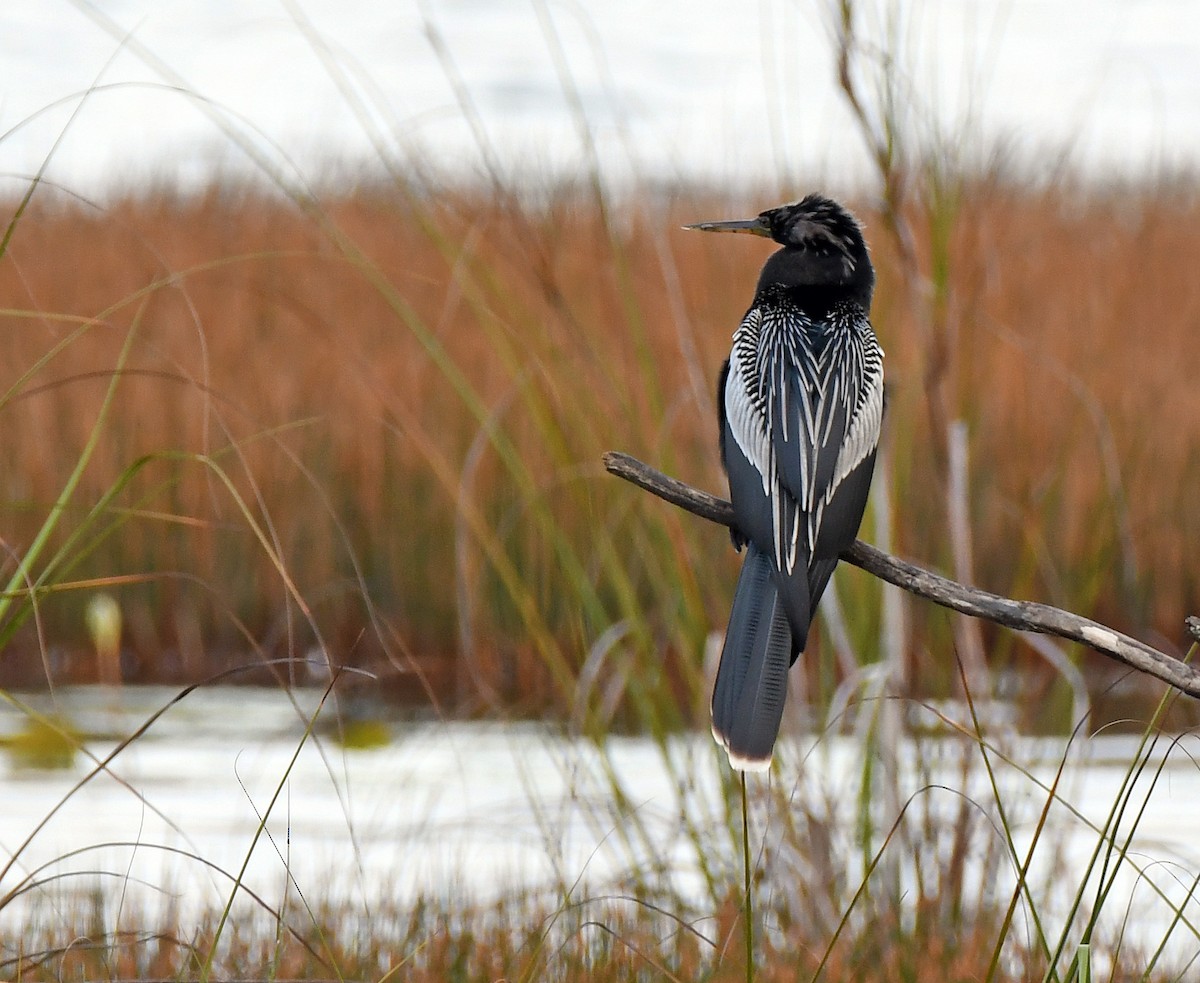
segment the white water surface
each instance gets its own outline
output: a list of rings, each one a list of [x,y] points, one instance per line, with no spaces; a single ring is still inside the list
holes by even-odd
[[[45,177],[83,195],[162,184],[193,186],[217,176],[267,172],[310,183],[414,160],[449,173],[479,175],[489,168],[535,180],[579,178],[593,155],[606,181],[661,184],[684,178],[735,191],[763,181],[806,187],[817,181],[844,183],[870,175],[865,147],[835,83],[832,0],[663,0],[649,5],[638,0],[423,0],[17,0],[0,5],[0,173],[13,191],[45,165]],[[1200,5],[1176,0],[917,0],[856,2],[862,51],[860,82],[871,113],[883,53],[893,60],[893,84],[905,129],[918,143],[981,153],[1000,146],[1036,173],[1066,160],[1084,172],[1148,176],[1197,164],[1200,147]]]
[[[665,753],[647,738],[612,737],[604,748],[535,725],[393,722],[393,743],[370,751],[345,751],[329,735],[334,711],[326,705],[313,738],[304,736],[321,694],[217,687],[191,693],[115,759],[110,771],[71,791],[92,765],[83,757],[67,772],[20,769],[10,756],[0,765],[0,860],[13,861],[0,889],[8,893],[29,878],[42,884],[0,912],[0,924],[13,929],[36,910],[41,920],[70,926],[81,910],[68,893],[100,884],[132,925],[171,909],[180,920],[222,907],[243,864],[243,883],[271,906],[287,907],[302,921],[295,899],[339,902],[363,914],[433,896],[456,907],[518,891],[544,892],[552,900],[627,889],[634,872],[671,885],[703,913],[707,904],[694,847],[680,818],[685,814],[699,831],[707,861],[728,883],[737,883],[738,839],[728,829],[720,785],[727,768],[707,735],[680,736]],[[1015,767],[994,756],[1004,808],[1022,858],[1038,821],[1048,787],[1064,754],[1069,761],[1030,871],[1030,882],[1050,932],[1072,896],[1126,775],[1137,739],[1113,736],[1082,740],[1068,752],[1062,740],[1004,740]],[[1152,881],[1179,905],[1200,868],[1195,825],[1200,799],[1195,740],[1189,737],[1166,756],[1160,753],[1138,786],[1122,828],[1128,830],[1144,802],[1130,856],[1145,875],[1128,866],[1106,905],[1109,929],[1129,910],[1126,943],[1153,947],[1168,931],[1173,913],[1149,888]],[[762,848],[763,892],[796,890],[788,849],[780,843],[786,809],[819,811],[831,828],[830,864],[844,873],[851,894],[862,874],[855,820],[863,744],[853,735],[828,735],[785,740],[781,767],[769,779],[788,792],[787,801],[756,796],[751,837]],[[889,828],[901,804],[944,818],[948,850],[950,821],[966,795],[984,838],[1000,819],[977,752],[960,740],[900,746],[894,799],[877,802],[878,829]],[[55,708],[78,728],[102,735],[88,746],[100,757],[175,695],[169,688],[60,689]],[[1171,954],[1184,960],[1200,951],[1200,944],[1184,925],[1175,927]],[[889,855],[905,884],[912,876],[908,842],[898,837]],[[1005,904],[1016,880],[1006,864],[985,892]],[[7,706],[0,714],[0,737],[19,730],[25,717]],[[1193,925],[1200,922],[1194,899],[1184,907]],[[974,763],[965,773],[959,766],[964,747]],[[629,806],[618,809],[614,775]],[[1157,763],[1164,763],[1155,788],[1148,787]]]

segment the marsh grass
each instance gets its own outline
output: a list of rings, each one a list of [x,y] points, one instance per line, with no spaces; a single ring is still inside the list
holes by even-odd
[[[720,962],[715,962],[713,941],[666,917],[659,918],[645,911],[630,917],[630,902],[596,900],[571,913],[570,922],[549,945],[529,929],[562,917],[531,904],[515,909],[496,907],[447,915],[434,904],[378,914],[368,929],[335,912],[320,912],[328,920],[320,933],[332,941],[328,949],[318,952],[291,938],[279,946],[268,936],[236,931],[226,946],[228,965],[242,978],[448,981],[557,979],[567,981],[690,980],[741,981],[745,971],[733,948]],[[156,931],[105,933],[101,922],[83,928],[70,947],[30,950],[20,962],[10,961],[5,968],[15,978],[30,980],[92,979],[137,980],[158,978],[199,979],[194,966],[211,942],[211,925],[180,927],[159,921]],[[971,979],[985,965],[990,940],[983,929],[952,938],[942,933],[913,933],[900,926],[877,925],[855,950],[834,957],[825,967],[826,978],[887,982]],[[762,945],[756,979],[786,982],[811,975],[818,960],[779,942]],[[1020,970],[995,977],[1002,983],[1025,983]],[[721,917],[729,928],[737,908],[731,905]]]
[[[718,200],[638,200],[602,209],[584,191],[565,189],[538,205],[459,189],[428,198],[410,188],[366,186],[321,199],[318,215],[249,188],[117,202],[100,210],[65,201],[32,204],[19,221],[0,270],[4,355],[13,383],[3,403],[7,541],[65,550],[45,574],[59,583],[39,601],[44,639],[15,627],[5,670],[52,646],[70,654],[60,678],[88,678],[83,612],[89,584],[120,585],[128,674],[139,679],[192,679],[245,652],[249,635],[272,657],[325,642],[337,660],[387,667],[408,697],[535,715],[573,705],[575,675],[605,631],[620,634],[606,658],[648,685],[611,706],[614,724],[645,723],[647,710],[668,730],[690,718],[702,697],[695,656],[720,621],[736,563],[720,534],[608,480],[598,462],[603,449],[624,448],[708,488],[722,489],[713,447],[714,403],[708,386],[746,302],[763,250],[674,232],[684,219],[732,210]],[[970,432],[970,503],[977,580],[991,590],[1049,600],[1134,631],[1174,638],[1197,593],[1184,545],[1197,534],[1193,397],[1183,356],[1200,301],[1185,258],[1196,250],[1197,202],[1172,188],[1021,191],[999,179],[979,180],[961,195],[950,229],[944,363],[948,409]],[[937,565],[952,565],[938,480],[941,442],[928,429],[913,283],[894,276],[888,236],[872,238],[880,277],[875,319],[888,354],[893,549]],[[955,688],[944,659],[949,619],[914,608],[906,660],[935,696]],[[859,665],[878,660],[878,594],[850,570],[842,574]],[[985,632],[995,667],[1040,668],[1019,642]],[[826,636],[809,683],[828,694],[832,661]],[[258,550],[237,501],[255,514],[272,548]],[[10,610],[23,573],[9,562]],[[918,257],[931,248],[913,215]],[[884,222],[855,203],[871,232]],[[313,618],[300,615],[295,596],[309,599]]]

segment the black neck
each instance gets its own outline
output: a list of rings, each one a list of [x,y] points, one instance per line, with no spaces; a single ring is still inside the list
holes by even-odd
[[[764,266],[758,282],[756,296],[778,291],[815,317],[825,313],[839,302],[855,303],[867,311],[870,307],[874,283],[873,269],[864,247],[853,256],[854,268],[847,272],[843,255],[817,255],[805,250],[784,247],[772,255]]]

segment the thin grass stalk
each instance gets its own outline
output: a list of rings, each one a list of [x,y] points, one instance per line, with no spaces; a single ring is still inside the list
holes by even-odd
[[[212,941],[200,971],[200,983],[206,983],[211,978],[218,945],[230,916],[234,902],[243,884],[249,865],[258,842],[266,829],[266,824],[287,783],[293,769],[312,732],[317,719],[336,682],[335,676],[326,687],[319,702],[277,784],[271,799],[260,818],[243,859],[242,865],[235,875],[232,889],[218,920]],[[329,952],[328,942],[322,938],[321,942]]]
[[[679,797],[679,801],[685,804],[681,818],[685,833],[692,847],[693,857],[707,889],[709,899],[715,904],[719,904],[721,892],[724,888],[723,879],[719,879],[719,858],[713,855],[711,844],[707,838],[716,835],[714,829],[705,823],[705,815],[698,813],[694,813],[686,808],[686,794],[693,786],[687,768],[674,767],[670,770],[675,782],[675,794]]]
[[[1080,374],[1069,364],[1031,343],[1028,338],[992,317],[982,315],[985,330],[1027,357],[1031,366],[1049,374],[1056,382],[1065,385],[1086,413],[1093,432],[1102,465],[1121,549],[1119,568],[1122,587],[1128,599],[1139,578],[1139,559],[1134,537],[1126,481],[1123,475],[1122,454],[1117,444],[1112,425],[1104,405]]]
[[[459,511],[520,615],[523,623],[558,688],[560,695],[567,696],[574,692],[575,678],[565,654],[545,621],[523,576],[506,552],[495,531],[478,509],[468,502],[456,502],[455,507]],[[414,441],[438,480],[450,495],[457,486],[457,477],[449,463],[425,434],[414,429],[404,431],[404,435]]]
[[[1183,900],[1175,909],[1175,915],[1147,964],[1142,979],[1149,980],[1154,969],[1165,952],[1167,944],[1176,929],[1181,922],[1183,912],[1190,901],[1195,898],[1200,887],[1200,873],[1196,874]]]
[[[68,323],[81,322],[70,334],[56,342],[32,363],[30,367],[20,374],[0,398],[0,408],[7,406],[27,387],[30,381],[92,328],[103,323],[101,319],[68,317],[54,318]],[[0,310],[0,317],[30,319],[41,316],[35,312],[12,309]]]
[[[1144,729],[1133,761],[1124,776],[1116,799],[1103,826],[1098,832],[1097,840],[1066,919],[1058,942],[1051,956],[1045,980],[1057,979],[1057,975],[1051,976],[1068,942],[1070,928],[1082,904],[1086,885],[1103,851],[1104,859],[1101,875],[1101,886],[1105,880],[1104,874],[1111,858],[1117,826],[1127,805],[1132,786],[1148,759],[1147,744],[1152,749],[1157,740],[1157,727],[1174,695],[1169,689],[1160,699],[1147,725]],[[1090,924],[1094,925],[1095,913]]]
[[[9,616],[18,589],[30,577],[30,573],[74,496],[89,462],[96,450],[114,401],[121,379],[120,371],[128,360],[139,325],[146,308],[143,302],[125,338],[115,368],[96,418],[74,467],[55,502],[0,596],[0,625],[4,625]],[[47,570],[32,580],[38,585],[51,571]],[[4,632],[11,634],[11,628],[5,624]]]
[[[92,844],[68,851],[27,872],[18,885],[5,895],[4,905],[8,905],[28,894],[42,890],[56,883],[84,875],[109,877],[121,880],[127,879],[127,875],[100,869],[88,871],[73,871],[45,876],[41,876],[56,865],[107,849],[120,848],[135,850],[148,850],[185,859],[228,881],[234,881],[235,875],[193,850],[164,844],[147,843],[141,840],[119,840]],[[243,883],[239,889],[259,908],[283,926],[291,941],[300,945],[325,968],[332,968],[300,931],[286,924],[282,917],[282,910],[274,907],[262,896]],[[6,960],[0,960],[0,972],[20,965],[21,956]],[[14,971],[13,979],[21,979],[21,974]]]
[[[25,590],[13,592],[14,597],[51,593],[64,590],[77,590],[123,583],[140,583],[154,578],[150,575],[134,575],[77,581],[65,581],[77,567],[127,524],[132,517],[147,515],[146,505],[178,483],[178,476],[166,479],[146,492],[131,507],[121,508],[115,505],[116,499],[145,468],[156,462],[177,462],[188,460],[188,455],[172,452],[161,452],[145,455],[130,463],[89,509],[47,564],[38,583],[30,583]],[[256,435],[244,443],[276,436],[291,427],[287,426]],[[7,641],[20,622],[18,619],[0,635],[0,643]],[[114,517],[108,525],[93,534],[92,530],[106,515]],[[212,460],[219,460],[225,452],[218,450],[213,453]],[[178,518],[153,512],[155,518]]]
[[[494,196],[502,201],[510,200],[511,196],[502,179],[499,165],[474,102],[443,37],[430,19],[427,12],[423,11],[427,38],[454,93],[457,106],[470,127],[477,148],[482,156]],[[570,103],[575,109],[575,117],[579,122],[585,146],[589,147],[592,166],[589,170],[594,200],[601,212],[601,225],[609,233],[609,242],[618,260],[623,254],[618,247],[607,210],[606,201],[595,164],[595,149],[578,94],[571,79],[550,14],[541,4],[535,4],[535,9],[559,74],[560,84]],[[512,295],[502,282],[496,281],[492,269],[484,267],[482,271],[485,284],[491,287],[491,294],[506,304]],[[611,391],[624,395],[627,391],[617,378],[609,374]],[[628,293],[628,276],[620,278],[622,297]],[[543,434],[554,432],[555,428],[543,424],[540,428]],[[597,362],[603,370],[607,368],[602,356]],[[582,337],[590,337],[590,332],[579,330]],[[562,305],[555,303],[551,306],[562,312]],[[648,380],[656,377],[642,372]],[[485,317],[480,323],[490,323]]]
[[[237,675],[243,668],[237,667],[217,674],[201,682],[186,686],[165,704],[155,711],[130,734],[124,738],[103,758],[96,757],[83,744],[78,747],[93,760],[94,766],[65,792],[18,846],[10,852],[8,859],[0,868],[0,884],[4,881],[25,852],[61,809],[86,785],[101,774],[106,774],[131,792],[145,806],[186,842],[186,833],[172,820],[121,777],[109,769],[113,761],[147,732],[169,710],[202,686],[214,684]],[[30,717],[59,732],[61,736],[68,736],[59,725],[7,691],[0,690],[0,698]],[[0,897],[0,912],[24,889],[28,879],[28,875],[18,886]]]
[[[908,601],[906,593],[894,585],[880,581],[879,655],[883,662],[883,674],[879,679],[878,697],[882,704],[884,741],[889,757],[885,788],[890,813],[899,815],[901,808],[900,774],[898,752],[904,737],[911,736],[902,700],[910,691],[907,660],[909,641]],[[895,479],[892,441],[885,440],[877,455],[878,477],[873,486],[873,526],[876,542],[882,550],[891,551],[895,545],[893,499]],[[897,830],[902,842],[912,856],[917,852],[908,825],[904,824]]]
[[[17,227],[45,178],[45,173],[62,143],[73,128],[76,121],[98,86],[100,80],[121,53],[123,45],[117,47],[109,56],[95,77],[92,83],[77,100],[68,118],[60,129],[54,141],[40,162],[36,172],[28,183],[25,191],[5,228],[3,236],[0,240],[0,259],[6,255]]]
[[[456,602],[459,650],[456,671],[456,709],[460,716],[468,716],[476,699],[481,698],[494,709],[500,709],[501,698],[477,670],[478,654],[476,648],[475,613],[475,594],[479,591],[478,574],[473,568],[469,532],[460,509],[455,509],[454,534]],[[464,455],[455,501],[467,501],[474,497],[474,482],[486,445],[486,430],[480,427]],[[502,415],[510,406],[512,390],[495,409],[497,416]]]
[[[533,945],[519,983],[529,983],[533,980],[538,969],[540,960],[554,928],[567,911],[581,903],[572,899],[575,892],[582,882],[584,872],[580,871],[572,885],[562,892],[562,901],[557,908],[534,933]]]
[[[1074,959],[1075,966],[1078,972],[1079,983],[1092,983],[1091,962],[1091,946],[1087,943],[1080,943],[1077,949]]]
[[[1181,735],[1171,741],[1151,779],[1140,808],[1129,827],[1123,842],[1118,845],[1116,841],[1120,817],[1112,830],[1112,837],[1105,863],[1107,869],[1109,855],[1115,854],[1116,859],[1106,880],[1103,870],[1101,875],[1097,899],[1083,935],[1083,942],[1091,942],[1098,918],[1114,886],[1121,866],[1127,859],[1136,831],[1144,816],[1154,789],[1157,785],[1171,753],[1180,745]],[[1139,778],[1148,764],[1154,745],[1147,752],[1138,771]],[[1133,787],[1131,783],[1126,799],[1132,799]]]
[[[594,200],[600,212],[602,226],[606,231],[626,323],[631,330],[641,369],[641,377],[654,417],[662,417],[664,402],[658,382],[658,368],[652,355],[645,324],[633,286],[627,255],[615,231],[600,175],[599,159],[595,141],[580,94],[546,0],[537,0],[534,5],[564,93],[572,110],[588,162],[588,173]]]
[[[955,580],[968,585],[974,584],[973,563],[973,542],[971,532],[968,481],[968,435],[966,421],[955,420],[950,425],[947,435],[947,466],[949,478],[947,496],[950,541],[954,562]],[[965,676],[964,687],[968,684],[973,691],[990,701],[992,690],[978,620],[960,615],[954,618],[955,635]]]
[[[1028,872],[1048,819],[1051,807],[1057,796],[1057,790],[1066,766],[1067,756],[1064,752],[1040,813],[1029,847],[1023,861],[1018,854],[996,775],[988,750],[965,670],[959,665],[963,688],[975,732],[974,739],[978,747],[988,777],[989,787],[1000,818],[1000,824],[1009,858],[1018,872],[1017,879],[988,968],[986,980],[991,983],[998,971],[1003,948],[1018,902],[1024,897],[1026,908],[1034,922],[1036,940],[1051,967],[1053,967],[1046,935],[1038,909],[1028,884]],[[1083,724],[1082,719],[1076,726],[1077,731]]]
[[[644,821],[638,804],[631,799],[613,762],[607,754],[602,754],[600,760],[607,786],[612,797],[610,818],[612,823],[611,831],[615,831],[628,857],[655,857],[655,841]],[[631,872],[641,893],[651,893],[652,886],[645,884],[643,868],[638,864]]]
[[[743,769],[740,773],[743,861],[744,932],[743,938],[746,966],[745,975],[746,983],[753,983],[755,974],[754,970],[753,919],[753,895],[752,872],[748,814],[748,800],[746,782],[746,773]]]
[[[893,857],[883,860],[881,846],[877,852],[874,842],[881,811],[877,793],[882,793],[889,814],[898,817],[905,811],[899,804],[899,746],[901,726],[897,702],[888,692],[888,679],[885,675],[878,677],[878,689],[871,703],[871,708],[861,740],[864,754],[858,780],[856,823],[857,839],[863,868],[873,870],[882,863],[881,873],[885,895],[892,906],[899,906],[902,890],[899,860]],[[895,835],[911,847],[904,824],[894,821],[886,835],[885,843]]]
[[[1049,959],[1049,947],[1043,921],[1029,887],[1029,870],[1035,853],[1042,840],[1051,808],[1058,798],[1058,791],[1065,769],[1070,744],[1060,759],[1059,764],[1040,811],[1029,846],[1018,872],[1017,882],[1014,886],[988,970],[988,981],[992,980],[998,968],[1002,949],[1009,936],[1009,929],[1019,901],[1024,897],[1026,910],[1034,922],[1037,941],[1045,958]],[[1015,849],[1007,826],[1005,828],[1006,840],[1015,856]],[[994,796],[999,796],[994,779],[989,771]],[[1073,741],[1077,731],[1071,735]]]
[[[1000,747],[985,742],[988,750],[993,758],[1024,773],[1032,785],[1048,795],[1047,803],[1043,808],[1043,815],[1036,826],[1033,847],[1036,847],[1045,823],[1045,817],[1051,804],[1057,804],[1068,812],[1072,818],[1096,833],[1099,839],[1091,864],[1080,883],[1080,893],[1086,886],[1090,872],[1100,851],[1109,838],[1107,831],[1112,819],[1102,827],[1095,824],[1074,805],[1058,795],[1057,789],[1066,766],[1066,754],[1060,761],[1058,771],[1050,784],[1045,783],[1024,768]],[[1160,900],[1170,904],[1170,900],[1159,886],[1146,876],[1146,871],[1128,854],[1123,861],[1135,870]],[[1051,979],[1058,980],[1056,963],[1061,954],[1061,947],[1057,953],[1047,953],[1050,958],[1047,980]],[[945,718],[944,722],[957,732],[975,741],[979,741],[980,733],[973,734],[953,721]],[[1180,923],[1184,924],[1200,940],[1200,926],[1195,925],[1177,909],[1172,909],[1177,911]],[[1078,896],[1066,922],[1067,931],[1081,901]],[[1137,752],[1130,769],[1138,767],[1142,761],[1142,754]],[[1080,732],[1084,722],[1081,720],[1076,726],[1072,739]],[[1036,916],[1036,908],[1030,895],[1031,913]],[[1112,808],[1119,809],[1121,802],[1119,798]],[[1029,861],[1025,860],[1024,867],[1028,867]]]
[[[870,880],[901,825],[905,822],[908,811],[921,793],[917,791],[905,801],[878,849],[866,865],[858,886],[846,907],[832,935],[826,945],[814,974],[810,979],[810,983],[817,983],[823,974],[832,956],[835,946],[849,925],[851,917],[860,901],[869,895]]]

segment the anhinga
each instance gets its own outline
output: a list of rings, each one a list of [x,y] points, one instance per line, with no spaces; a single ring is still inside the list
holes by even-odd
[[[736,332],[718,383],[720,446],[736,520],[734,546],[746,549],[713,692],[712,730],[736,770],[768,769],[782,716],[789,668],[805,648],[813,613],[843,550],[855,539],[869,492],[883,412],[883,355],[868,319],[875,276],[858,222],[840,204],[812,193],[797,203],[768,210],[751,220],[701,223],[687,228],[768,236],[782,246],[764,265],[752,303]]]

